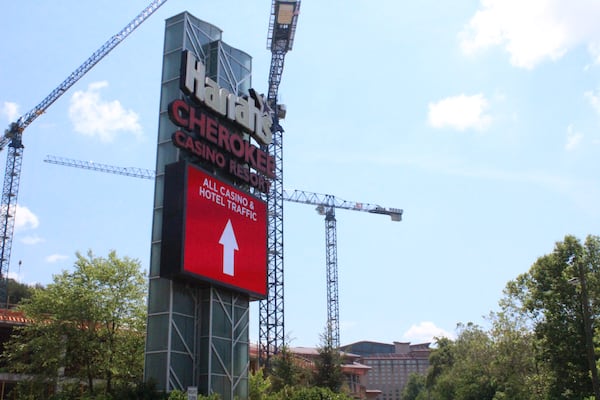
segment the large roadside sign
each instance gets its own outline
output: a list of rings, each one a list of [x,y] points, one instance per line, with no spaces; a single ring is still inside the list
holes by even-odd
[[[189,163],[180,162],[166,166],[165,180],[161,256],[161,276],[169,278],[179,278],[216,284],[248,293],[254,299],[265,298],[267,293],[266,277],[267,269],[267,215],[265,202],[220,180]]]

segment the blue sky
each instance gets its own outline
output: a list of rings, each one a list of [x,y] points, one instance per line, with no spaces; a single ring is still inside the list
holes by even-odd
[[[458,322],[485,324],[484,316],[496,308],[506,282],[527,271],[536,258],[552,251],[555,242],[572,233],[580,238],[600,232],[600,200],[600,4],[592,0],[556,1],[481,0],[399,2],[395,1],[303,1],[293,50],[287,56],[279,95],[289,110],[284,125],[284,184],[287,188],[332,194],[342,199],[404,209],[404,221],[397,223],[384,216],[337,210],[341,343],[363,340],[421,342],[438,335],[453,335]],[[270,53],[265,47],[271,1],[204,1],[170,0],[25,130],[25,148],[10,274],[25,282],[50,283],[52,275],[72,266],[77,251],[106,255],[110,248],[148,264],[153,184],[149,181],[52,165],[42,162],[48,154],[123,166],[154,168],[164,19],[185,10],[223,29],[224,41],[253,55],[253,88],[266,93]],[[0,121],[6,125],[31,109],[97,49],[148,4],[147,0],[51,1],[3,2],[0,50]],[[316,346],[325,327],[325,222],[310,205],[285,203],[285,325],[292,345]],[[258,306],[253,304],[253,325],[258,320]]]

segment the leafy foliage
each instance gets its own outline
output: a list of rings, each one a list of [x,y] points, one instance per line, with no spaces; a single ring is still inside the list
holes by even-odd
[[[18,305],[22,301],[31,297],[35,289],[41,289],[44,287],[38,284],[32,286],[18,282],[16,280],[9,278],[7,282],[7,286],[8,302],[11,305]]]
[[[312,379],[312,373],[308,367],[301,364],[299,360],[293,355],[287,346],[283,346],[279,352],[273,359],[269,376],[272,386],[272,392],[278,392],[286,387],[305,386],[309,385]]]
[[[581,282],[574,282],[574,277],[587,282],[591,320],[596,320],[600,312],[600,238],[589,235],[584,244],[572,236],[566,236],[564,241],[556,243],[553,253],[538,258],[527,273],[522,274],[506,285],[504,298],[500,301],[501,311],[490,315],[491,328],[486,331],[473,324],[459,325],[457,338],[453,341],[449,339],[439,339],[437,348],[432,352],[425,388],[420,387],[417,380],[411,383],[409,398],[420,399],[425,395],[432,400],[497,400],[512,399],[533,400],[584,399],[593,395],[586,349],[583,307],[586,303]],[[594,349],[599,345],[595,339]]]
[[[520,311],[532,321],[537,343],[536,361],[545,368],[544,383],[550,398],[573,399],[580,399],[593,394],[586,355],[586,349],[582,300],[579,284],[572,284],[581,271],[588,283],[591,299],[599,299],[600,245],[600,237],[588,236],[584,244],[572,236],[566,236],[564,241],[556,243],[553,253],[538,258],[529,271],[518,278],[507,286],[507,294],[513,304],[520,304]],[[593,306],[592,317],[599,316],[599,301],[590,301]]]
[[[335,392],[329,388],[325,387],[316,386],[311,381],[313,373],[314,373],[310,367],[302,365],[291,353],[288,348],[284,347],[277,355],[273,362],[273,367],[269,376],[265,376],[262,369],[250,374],[249,379],[250,391],[249,400],[256,400],[350,400],[351,398],[345,394]]]
[[[277,393],[275,399],[280,400],[351,400],[350,396],[340,393],[336,393],[328,388],[320,387],[287,387]]]
[[[188,400],[188,395],[185,393],[181,391],[177,390],[174,390],[170,392],[168,396],[168,400]],[[217,394],[212,394],[207,396],[199,394],[197,397],[198,400],[220,400],[221,397]]]
[[[66,393],[83,391],[89,395],[114,393],[114,385],[124,385],[141,380],[145,326],[145,280],[138,261],[127,258],[119,259],[114,251],[109,253],[107,258],[97,257],[90,251],[85,258],[78,252],[73,272],[66,271],[54,276],[53,282],[44,289],[36,289],[30,299],[19,307],[31,322],[19,329],[18,333],[8,342],[3,356],[13,372],[32,375],[33,379],[22,384],[19,392],[36,391],[37,398],[45,398],[45,390]],[[103,382],[99,388],[97,382]]]
[[[271,394],[272,388],[272,382],[271,377],[265,375],[264,369],[262,368],[258,370],[249,374],[249,400],[265,400],[273,398]]]
[[[592,399],[593,395],[586,349],[585,331],[586,301],[590,309],[589,316],[594,324],[600,314],[600,237],[588,236],[583,244],[574,236],[568,236],[556,244],[553,252],[537,259],[528,272],[507,283],[499,312],[489,314],[489,330],[473,324],[459,324],[456,339],[437,338],[437,347],[430,355],[430,366],[426,376],[412,375],[403,392],[403,400],[525,400]],[[34,379],[19,383],[16,393],[17,399],[118,399],[177,400],[187,398],[184,393],[174,391],[167,395],[158,393],[149,385],[131,385],[141,379],[144,334],[144,283],[137,261],[117,258],[112,251],[107,259],[94,257],[90,252],[85,258],[78,253],[74,271],[56,276],[53,283],[46,288],[33,288],[30,299],[22,302],[20,308],[33,323],[23,328],[8,345],[3,357],[14,372],[30,374]],[[348,400],[348,396],[340,392],[344,381],[339,352],[323,342],[313,366],[296,357],[285,346],[273,360],[269,377],[261,370],[249,375],[249,400],[310,400],[315,399]],[[594,353],[599,347],[598,337],[594,337]],[[218,395],[198,398],[217,400]],[[585,296],[582,282],[587,282]]]
[[[409,377],[408,381],[403,389],[401,398],[404,400],[420,400],[426,398],[426,377],[421,374],[412,373]]]
[[[344,381],[344,377],[341,366],[342,360],[338,349],[332,347],[331,342],[327,338],[326,333],[322,337],[322,343],[318,350],[318,356],[315,363],[316,365],[315,378],[314,378],[316,386],[330,389],[333,393],[339,393]]]
[[[495,384],[492,379],[490,368],[491,361],[493,357],[492,342],[485,332],[478,326],[470,324],[459,326],[460,332],[456,341],[444,340],[438,343],[439,348],[433,351],[430,359],[431,369],[427,381],[434,399],[479,400],[493,399],[495,391]]]

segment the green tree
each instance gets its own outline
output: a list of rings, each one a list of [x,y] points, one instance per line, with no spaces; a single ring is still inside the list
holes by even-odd
[[[168,400],[187,400],[189,396],[185,393],[179,390],[174,390],[170,392],[168,396]],[[197,397],[198,400],[220,400],[221,398],[218,394],[214,393],[216,394],[206,395],[199,394]]]
[[[600,238],[590,235],[583,244],[573,236],[566,236],[564,241],[556,243],[553,253],[538,258],[528,272],[507,283],[503,297],[500,302],[501,310],[490,315],[491,328],[486,331],[472,324],[459,325],[457,340],[439,339],[437,347],[430,356],[430,367],[425,381],[430,400],[502,400],[509,399],[532,400],[584,399],[593,396],[590,364],[586,352],[591,349],[592,367],[595,363],[598,338],[594,338],[592,346],[586,345],[586,320],[594,323],[600,313]]]
[[[546,387],[548,399],[580,399],[593,395],[586,345],[585,324],[581,286],[573,281],[582,273],[589,289],[589,304],[592,308],[590,317],[594,318],[600,314],[600,287],[599,283],[600,261],[600,238],[596,236],[588,236],[584,244],[573,236],[567,235],[562,242],[556,243],[553,252],[538,258],[527,273],[521,275],[507,285],[506,293],[509,301],[513,304],[530,320],[537,342],[536,359],[543,373],[540,385]]]
[[[8,302],[11,305],[17,305],[23,300],[31,297],[35,288],[42,288],[42,286],[38,284],[33,286],[18,282],[16,280],[9,278],[7,282],[7,286]]]
[[[339,393],[345,380],[342,370],[342,359],[339,350],[335,348],[331,345],[331,341],[327,340],[326,333],[322,337],[322,343],[318,350],[318,356],[315,362],[316,371],[314,380],[317,386],[330,389],[333,393]]]
[[[427,398],[426,380],[426,376],[420,374],[414,373],[409,376],[408,380],[402,391],[401,400],[421,400]]]
[[[457,340],[453,341],[447,338],[437,339],[437,347],[430,355],[430,365],[425,382],[428,398],[438,400],[451,400],[487,399],[494,400],[515,399],[524,400],[545,399],[544,371],[536,362],[536,350],[537,342],[533,333],[523,319],[515,319],[508,310],[490,314],[491,328],[487,331],[473,324],[459,325]],[[410,398],[421,398],[426,395],[421,391],[420,397],[413,397],[418,394],[413,386]],[[413,382],[414,386],[419,382]]]
[[[492,342],[486,332],[476,325],[470,323],[465,325],[459,325],[459,333],[457,338],[454,342],[447,339],[438,341],[438,348],[432,352],[430,360],[431,365],[427,379],[427,383],[432,399],[447,400],[493,400],[495,392],[495,385],[490,368],[493,358],[493,349]]]
[[[429,366],[426,378],[426,387],[431,388],[438,383],[439,378],[454,366],[454,352],[453,341],[446,337],[436,338],[437,347],[430,353],[429,360]]]
[[[287,387],[276,394],[276,399],[287,400],[352,400],[352,398],[342,393],[334,393],[331,389],[322,387],[300,387]]]
[[[32,297],[19,307],[31,322],[21,328],[7,344],[3,357],[13,372],[28,374],[35,378],[20,390],[37,390],[36,398],[45,398],[45,390],[49,385],[52,390],[68,392],[70,385],[81,387],[90,395],[97,393],[111,394],[115,385],[125,385],[141,381],[143,366],[143,352],[145,333],[145,280],[138,261],[127,257],[119,258],[113,250],[106,258],[94,256],[90,250],[85,257],[79,253],[72,272],[65,271],[53,277],[53,282],[44,289],[35,290]],[[103,383],[97,388],[97,382]]]
[[[488,333],[493,344],[493,358],[490,367],[490,373],[496,385],[496,393],[494,399],[520,399],[524,400],[542,399],[547,391],[544,382],[544,371],[536,361],[537,340],[526,320],[520,315],[505,307],[502,311],[490,314],[491,329]]]
[[[491,372],[491,366],[493,358],[493,349],[492,342],[487,333],[477,325],[468,324],[464,326],[460,326],[461,330],[458,338],[455,343],[457,356],[453,371],[453,375],[456,383],[455,400],[492,400],[495,393],[495,387]]]
[[[454,384],[451,377],[451,372],[455,362],[455,346],[453,341],[448,338],[443,337],[436,338],[437,346],[430,354],[429,361],[429,366],[425,382],[427,390],[431,394],[431,398],[437,400],[450,400],[454,398]]]
[[[272,387],[271,378],[265,375],[263,367],[260,369],[249,374],[249,400],[266,400],[274,397],[271,395]]]
[[[284,387],[307,386],[310,382],[310,372],[308,367],[301,364],[300,360],[294,356],[287,346],[282,346],[279,352],[273,358],[271,362],[271,367],[269,376],[272,386],[272,392],[280,392]]]

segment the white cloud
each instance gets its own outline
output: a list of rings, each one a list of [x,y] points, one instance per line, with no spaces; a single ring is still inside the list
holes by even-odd
[[[583,139],[583,134],[579,132],[575,131],[572,125],[569,125],[567,129],[567,138],[565,146],[566,151],[572,151],[579,147]]]
[[[16,207],[15,220],[15,224],[14,226],[16,231],[21,231],[25,230],[34,229],[39,226],[39,220],[37,216],[26,207],[18,205]]]
[[[33,245],[37,244],[42,243],[45,241],[44,239],[36,235],[32,235],[34,236],[27,236],[22,238],[21,241],[23,244],[28,245]]]
[[[600,64],[600,43],[590,43],[588,46],[588,51],[592,57],[593,59],[594,64]],[[590,66],[586,66],[586,71],[589,67]]]
[[[46,257],[45,260],[48,263],[54,263],[58,262],[63,261],[69,258],[69,256],[58,254],[53,254]]]
[[[6,117],[9,122],[15,122],[20,115],[19,112],[19,108],[18,104],[11,102],[4,102],[1,111],[0,109],[0,114]]]
[[[18,272],[9,271],[8,274],[8,278],[11,279],[12,279],[18,282],[23,282],[23,277],[24,277],[22,273]]]
[[[481,94],[469,96],[462,94],[460,95],[446,98],[434,103],[429,103],[428,121],[430,125],[436,128],[450,127],[461,131],[467,129],[472,128],[478,130],[484,130],[491,124],[491,117],[483,112],[488,108],[488,100]]]
[[[590,104],[597,113],[600,114],[600,97],[597,92],[592,91],[588,91],[584,93],[584,95]]]
[[[141,137],[142,131],[138,114],[131,110],[125,110],[118,100],[108,101],[101,98],[100,90],[108,86],[106,81],[90,83],[86,91],[76,91],[71,98],[69,110],[69,116],[74,126],[75,131],[91,137],[97,137],[104,142],[110,142],[114,140],[118,132],[126,132],[134,134],[137,137]]]
[[[475,13],[459,36],[461,40],[461,47],[465,53],[470,54],[479,50],[495,46],[503,46],[510,55],[511,64],[518,67],[531,69],[545,60],[556,60],[572,49],[580,45],[586,46],[592,56],[598,61],[600,38],[600,26],[597,22],[600,17],[600,3],[596,0],[572,0],[568,1],[554,0],[481,0],[481,8]]]
[[[452,338],[455,336],[448,332],[443,329],[436,326],[433,322],[428,321],[424,321],[416,325],[412,325],[407,332],[404,333],[403,338],[412,343],[435,342],[435,337],[443,337]]]

